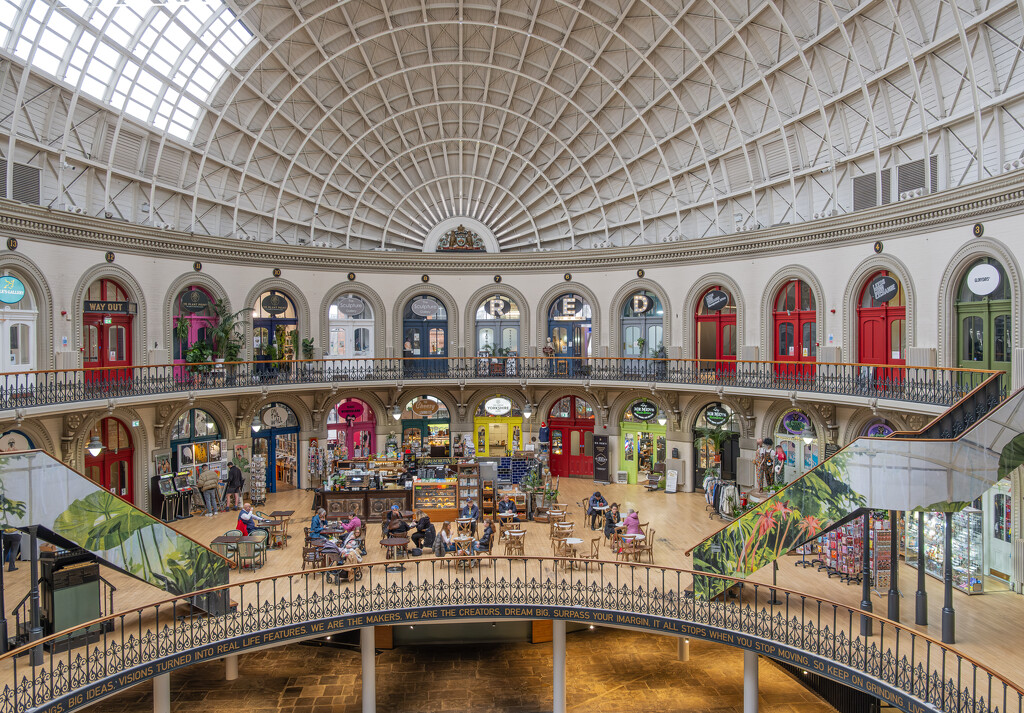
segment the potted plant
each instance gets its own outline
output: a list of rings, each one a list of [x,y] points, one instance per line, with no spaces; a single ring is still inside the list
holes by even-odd
[[[644,348],[646,341],[642,336],[636,340],[636,344],[640,357],[644,357]]]
[[[217,318],[216,324],[208,330],[213,341],[213,345],[218,361],[237,361],[241,348],[240,335],[236,329],[246,322],[241,316],[247,311],[243,309],[232,313],[224,299],[220,297],[212,306],[212,310]]]
[[[209,372],[212,367],[211,364],[213,356],[213,351],[210,345],[205,341],[198,341],[185,350],[185,359],[188,364],[189,371],[195,374]]]
[[[301,348],[303,359],[308,360],[314,359],[315,353],[315,346],[313,338],[310,337],[301,339]]]

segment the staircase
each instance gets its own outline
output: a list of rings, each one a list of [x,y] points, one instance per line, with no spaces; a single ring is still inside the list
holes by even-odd
[[[861,437],[691,549],[695,570],[743,579],[807,541],[848,520],[864,508],[907,511],[918,509],[930,510],[944,503],[968,503],[980,496],[1008,472],[1007,455],[1022,449],[1020,443],[1010,443],[1024,431],[1024,389],[1002,402],[1002,373],[992,376],[918,433],[896,433],[884,439]],[[694,596],[709,598],[719,595],[730,585],[728,580],[696,577]]]
[[[74,545],[91,552],[111,567],[175,595],[179,595],[228,584],[229,560],[109,492],[44,452],[0,453],[0,525],[26,530],[33,525],[41,538],[63,546]],[[195,606],[211,613],[222,613],[224,604],[223,597],[197,596],[192,599]]]

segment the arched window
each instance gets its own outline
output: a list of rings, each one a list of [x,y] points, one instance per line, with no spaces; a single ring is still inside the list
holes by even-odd
[[[27,284],[13,271],[6,269],[0,271],[0,317],[4,324],[0,331],[0,353],[3,364],[2,372],[8,373],[13,372],[33,371],[37,369],[36,352],[38,309],[33,295]]]
[[[774,304],[774,357],[776,361],[814,363],[817,357],[817,343],[816,308],[815,297],[809,285],[799,279],[792,279],[783,284],[776,294]],[[812,373],[812,367],[776,367],[780,373],[790,375],[804,375]]]
[[[891,365],[901,365],[905,363],[906,327],[906,303],[904,289],[899,280],[889,272],[883,270],[873,274],[863,283],[857,308],[858,324],[858,362],[864,364]]]
[[[173,307],[173,327],[172,342],[173,360],[176,365],[189,362],[188,349],[197,344],[207,344],[212,350],[214,346],[211,331],[218,321],[213,308],[213,296],[202,286],[188,286],[176,296]],[[182,367],[175,368],[176,378],[184,379],[187,371]]]
[[[83,364],[86,369],[101,369],[87,374],[86,378],[91,381],[130,380],[130,369],[121,370],[108,367],[129,367],[132,363],[133,328],[136,305],[129,301],[128,291],[116,281],[104,278],[94,281],[87,290],[83,310]]]
[[[732,371],[737,354],[737,308],[732,295],[720,286],[716,285],[706,290],[698,301],[695,316],[695,333],[696,358],[701,360],[701,368],[705,370]]]
[[[403,316],[403,367],[409,375],[435,375],[447,373],[447,339],[448,317],[445,305],[431,295],[421,294],[410,299],[405,306]]]
[[[592,356],[592,310],[585,298],[578,294],[566,293],[556,298],[551,304],[548,317],[549,327],[547,342],[543,350],[546,356],[554,357],[551,367],[554,374],[569,376],[584,375],[589,370],[585,360]]]
[[[507,295],[496,293],[485,299],[476,309],[476,341],[477,355],[481,357],[494,356],[518,356],[520,349],[520,311],[518,305]]]
[[[297,313],[294,302],[290,296],[278,290],[269,290],[260,295],[253,306],[252,316],[253,320],[253,343],[255,359],[271,361],[285,359],[296,359],[299,354]]]
[[[896,430],[891,423],[884,419],[879,418],[871,421],[863,428],[860,435],[879,438],[888,436]]]
[[[112,417],[102,419],[93,427],[86,442],[85,459],[85,475],[100,487],[134,504],[133,443],[129,429],[121,420]],[[94,443],[96,438],[103,447],[95,456],[89,450],[89,444]]]
[[[1003,266],[993,258],[983,258],[973,262],[962,278],[958,292],[956,305],[957,333],[957,362],[961,368],[1009,370],[1014,342],[1012,315],[1012,292]]]
[[[201,409],[190,409],[181,415],[173,428],[170,441],[171,449],[172,469],[176,472],[191,467],[195,476],[205,468],[209,467],[221,470],[222,474],[226,475],[226,461],[229,455],[221,441],[222,436],[220,426],[209,412]],[[182,455],[186,453],[190,456],[186,459]]]
[[[328,355],[334,357],[342,357],[362,359],[374,358],[374,317],[372,308],[366,299],[355,293],[349,293],[339,297],[330,305],[328,315],[329,326]]]
[[[630,295],[624,303],[621,312],[621,331],[622,335],[621,356],[626,357],[643,358],[664,356],[663,317],[663,308],[659,298],[651,291],[643,290]]]
[[[425,395],[407,402],[404,411],[401,415],[403,447],[413,453],[433,457],[450,457],[451,449],[451,423],[449,410],[441,400],[433,396]]]

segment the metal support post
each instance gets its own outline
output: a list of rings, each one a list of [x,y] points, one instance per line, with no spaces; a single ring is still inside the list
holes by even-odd
[[[154,713],[170,713],[170,673],[166,673],[153,678],[153,707]]]
[[[942,611],[942,631],[941,638],[943,643],[950,644],[955,644],[955,612],[953,606],[953,596],[952,573],[953,566],[952,541],[953,512],[945,512],[945,529],[944,534],[945,538],[944,557],[944,605]]]
[[[566,622],[561,620],[553,620],[552,642],[553,662],[553,713],[565,713],[566,709],[565,688],[566,655]]]
[[[743,674],[744,678],[743,699],[743,713],[758,713],[758,671],[759,661],[756,652],[744,650],[743,655]]]
[[[918,532],[917,549],[917,589],[915,597],[916,610],[915,615],[915,624],[926,627],[928,623],[928,610],[927,595],[925,587],[925,581],[926,575],[924,558],[925,554],[924,545],[924,512],[920,510],[917,514],[917,528]]]
[[[862,594],[861,611],[872,612],[871,591],[870,541],[870,511],[865,510],[862,521],[863,556],[862,561]],[[861,616],[861,636],[871,636],[873,631],[873,621],[871,617]]]
[[[900,594],[898,588],[898,571],[899,555],[897,529],[897,510],[890,510],[890,580],[888,594],[888,609],[887,614],[888,618],[894,621],[900,621]]]

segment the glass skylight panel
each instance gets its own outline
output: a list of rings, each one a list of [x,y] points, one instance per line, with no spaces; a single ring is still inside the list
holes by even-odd
[[[21,16],[22,8],[15,0],[0,0],[0,44],[35,68],[80,87],[82,91],[175,136],[187,138],[201,115],[202,108],[216,84],[254,37],[230,10],[215,0],[24,0],[30,12]]]

